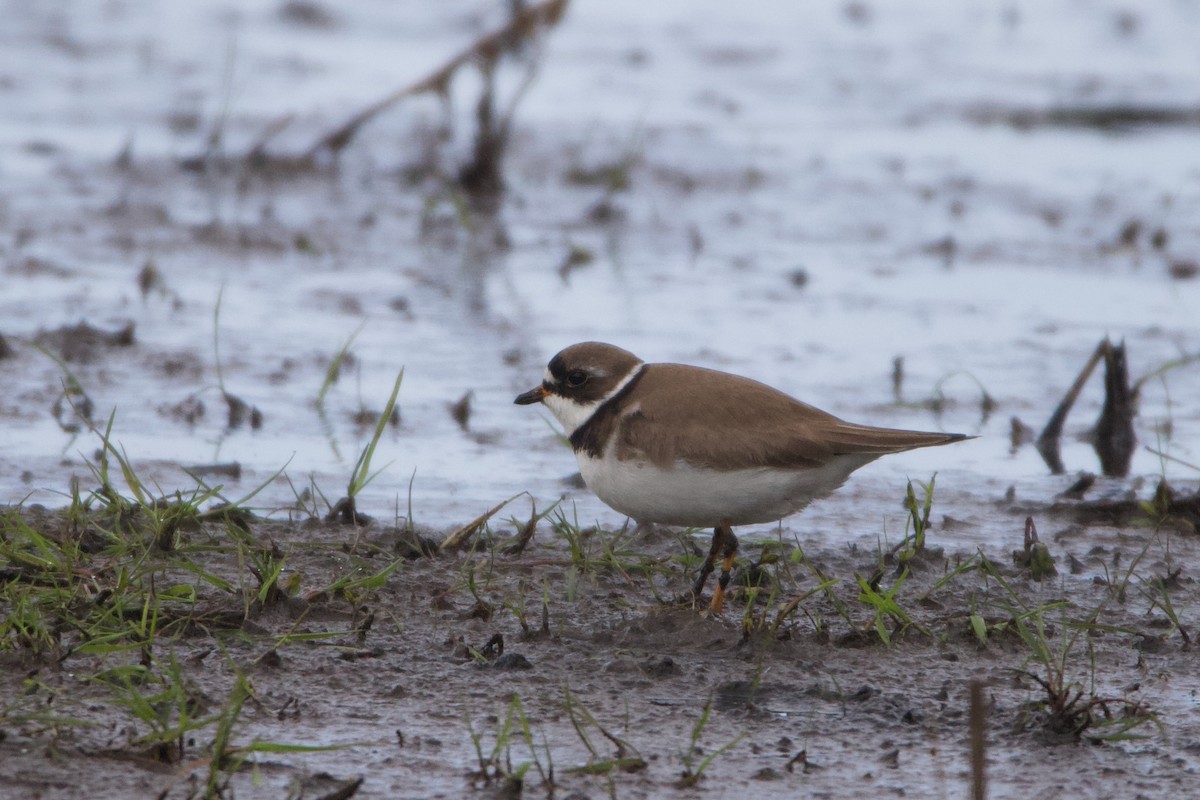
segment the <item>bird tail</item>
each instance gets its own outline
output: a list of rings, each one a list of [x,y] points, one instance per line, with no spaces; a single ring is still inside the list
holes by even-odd
[[[884,454],[900,452],[919,448],[943,445],[975,438],[977,437],[956,433],[928,432],[883,428],[843,423],[833,433],[830,444],[837,454],[862,454],[871,453]]]

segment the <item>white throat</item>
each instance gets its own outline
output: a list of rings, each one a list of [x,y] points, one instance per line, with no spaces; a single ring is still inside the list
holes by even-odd
[[[607,394],[601,398],[590,403],[579,403],[555,394],[548,394],[542,402],[553,414],[563,427],[565,435],[569,438],[584,424],[588,421],[601,405],[624,389],[644,368],[644,363],[640,363],[632,370]],[[545,374],[546,382],[552,382],[553,379],[548,369]]]

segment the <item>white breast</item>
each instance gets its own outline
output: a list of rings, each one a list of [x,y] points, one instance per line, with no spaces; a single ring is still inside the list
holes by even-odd
[[[801,510],[813,500],[828,494],[840,486],[853,471],[877,457],[873,454],[842,457],[818,468],[799,470],[760,468],[725,471],[696,467],[681,461],[668,470],[640,460],[618,460],[610,448],[603,459],[590,458],[584,453],[576,453],[581,473],[588,487],[606,504],[638,521],[693,527],[714,527],[723,520],[733,525],[774,522]]]

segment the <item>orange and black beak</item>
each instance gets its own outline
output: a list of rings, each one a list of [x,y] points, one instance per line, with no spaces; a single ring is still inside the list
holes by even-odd
[[[514,404],[525,405],[542,402],[548,393],[544,384],[515,397]]]

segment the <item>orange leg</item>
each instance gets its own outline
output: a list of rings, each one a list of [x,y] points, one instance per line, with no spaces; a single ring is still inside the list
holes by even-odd
[[[722,523],[715,528],[709,554],[693,587],[693,597],[698,600],[709,576],[714,570],[719,558],[723,558],[721,575],[710,604],[714,613],[720,613],[723,606],[724,595],[730,579],[730,575],[738,545],[737,538],[728,524]]]
[[[698,600],[702,593],[705,584],[709,576],[714,569],[716,559],[720,550],[721,532],[721,528],[715,528],[712,540],[710,551],[693,586],[693,599]]]
[[[731,572],[733,567],[738,546],[738,540],[730,527],[724,524],[716,530],[722,534],[723,545],[721,553],[723,557],[721,574],[710,604],[711,609],[714,614],[719,614],[723,608],[724,597],[731,578]]]

